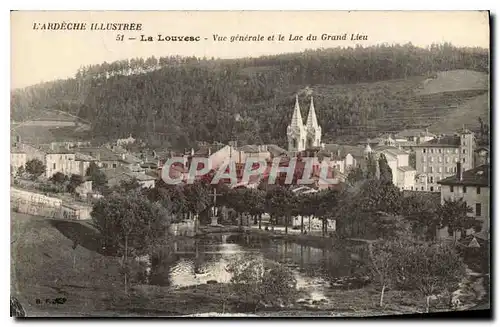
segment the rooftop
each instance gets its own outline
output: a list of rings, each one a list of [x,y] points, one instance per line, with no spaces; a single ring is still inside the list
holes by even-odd
[[[380,152],[388,153],[394,156],[397,155],[408,155],[408,152],[405,151],[393,146],[380,146],[375,148],[375,151]]]
[[[413,167],[409,166],[400,166],[402,167],[398,167],[397,169],[402,172],[416,171]]]
[[[460,137],[456,135],[446,135],[441,137],[435,138],[429,141],[428,141],[415,146],[417,147],[459,147],[460,145]]]
[[[351,154],[354,157],[359,157],[357,158],[363,157],[364,159],[364,147],[360,146],[345,145],[333,144],[325,144],[323,150],[322,148],[320,152],[319,150],[319,154],[327,156],[329,156],[332,154],[337,157],[341,159],[345,158],[347,154]]]
[[[489,177],[490,169],[490,165],[482,165],[463,172],[461,181],[456,175],[448,177],[442,180],[438,181],[438,184],[447,185],[459,185],[482,186],[489,187],[490,183],[490,175]]]
[[[416,137],[423,136],[436,137],[436,135],[427,131],[428,130],[416,129],[406,129],[408,130],[404,130],[396,134],[396,138],[400,138]]]
[[[105,147],[90,147],[86,148],[79,148],[78,151],[79,152],[95,157],[100,161],[116,161],[121,160],[121,156],[115,153],[111,150]]]

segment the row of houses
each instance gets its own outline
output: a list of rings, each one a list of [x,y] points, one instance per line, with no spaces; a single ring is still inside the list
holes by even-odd
[[[109,146],[91,147],[86,144],[79,146],[75,146],[69,142],[67,143],[62,142],[45,145],[36,145],[19,142],[14,144],[11,150],[11,159],[12,173],[15,174],[18,169],[25,166],[27,162],[33,159],[38,159],[46,166],[44,178],[49,178],[58,172],[68,175],[75,174],[85,176],[88,169],[93,162],[104,171],[107,177],[109,186],[118,185],[120,181],[135,178],[146,187],[153,185],[157,175],[146,175],[146,169],[142,167],[143,161],[122,148],[117,146]]]

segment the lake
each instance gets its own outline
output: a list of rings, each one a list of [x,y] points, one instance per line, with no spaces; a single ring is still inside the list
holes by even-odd
[[[297,287],[309,293],[312,300],[325,298],[322,291],[329,282],[329,277],[336,277],[351,276],[359,271],[360,261],[355,259],[356,255],[362,254],[363,246],[352,246],[346,247],[341,250],[335,249],[329,250],[312,247],[282,240],[274,240],[256,235],[230,234],[216,234],[200,239],[186,238],[176,241],[173,245],[173,253],[167,256],[162,254],[154,256],[151,263],[151,272],[149,278],[149,283],[154,285],[169,286],[173,288],[205,284],[209,281],[216,281],[220,283],[230,282],[231,274],[225,270],[229,263],[241,258],[260,258],[272,260],[284,264],[293,271],[297,280]]]

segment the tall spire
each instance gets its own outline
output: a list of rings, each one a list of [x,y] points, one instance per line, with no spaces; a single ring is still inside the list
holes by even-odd
[[[294,110],[291,123],[290,125],[292,128],[297,127],[302,127],[303,125],[303,121],[301,115],[299,103],[298,99],[298,95],[296,95],[296,101]]]
[[[310,108],[309,110],[306,127],[309,129],[310,128],[317,128],[318,126],[317,118],[316,115],[313,101],[313,97],[311,96]]]

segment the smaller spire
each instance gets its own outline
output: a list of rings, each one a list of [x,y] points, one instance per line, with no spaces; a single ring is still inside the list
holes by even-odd
[[[307,128],[317,128],[318,126],[318,124],[314,106],[313,98],[311,95],[310,107],[307,120]]]

